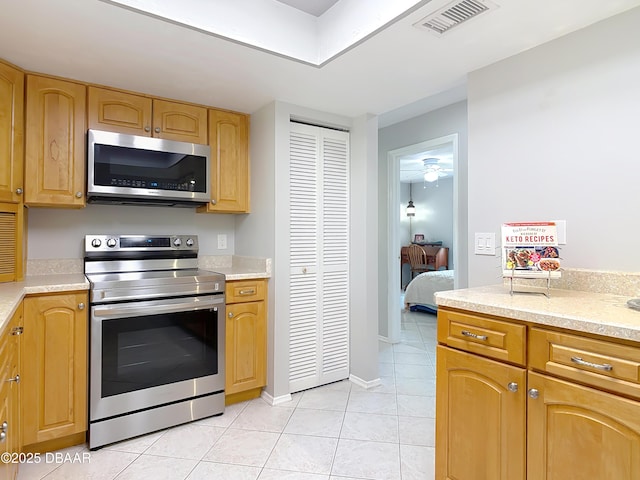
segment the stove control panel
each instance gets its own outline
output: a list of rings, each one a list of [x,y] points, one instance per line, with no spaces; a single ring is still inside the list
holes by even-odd
[[[197,235],[85,235],[85,253],[90,254],[91,252],[128,251],[150,252],[153,251],[198,251],[198,240]]]

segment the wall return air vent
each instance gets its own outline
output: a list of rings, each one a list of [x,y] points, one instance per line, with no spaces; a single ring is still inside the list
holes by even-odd
[[[484,12],[498,8],[498,5],[487,0],[457,0],[418,21],[414,26],[421,29],[425,29],[430,32],[438,35],[442,35],[457,26],[479,15]]]

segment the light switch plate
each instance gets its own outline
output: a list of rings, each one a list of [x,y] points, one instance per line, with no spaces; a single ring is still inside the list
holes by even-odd
[[[475,233],[474,252],[477,255],[486,255],[495,256],[495,233]]]

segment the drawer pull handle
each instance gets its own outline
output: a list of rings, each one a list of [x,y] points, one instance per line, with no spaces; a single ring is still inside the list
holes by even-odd
[[[13,382],[20,383],[20,377],[21,376],[17,375],[15,377],[7,379],[6,381],[9,382]]]
[[[571,361],[579,365],[588,367],[605,371],[609,372],[613,370],[613,366],[609,364],[599,364],[586,361],[579,357],[571,357]]]
[[[240,290],[239,295],[253,295],[257,292],[256,291],[255,289],[248,289],[246,290]]]
[[[480,340],[484,341],[488,340],[488,336],[482,335],[478,335],[469,331],[464,330],[460,333],[464,336],[469,337]]]
[[[11,332],[12,335],[18,336],[23,334],[24,330],[22,326],[18,326],[20,327],[14,327]]]

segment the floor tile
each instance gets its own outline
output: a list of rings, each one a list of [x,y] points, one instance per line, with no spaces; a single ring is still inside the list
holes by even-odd
[[[435,397],[435,381],[426,381],[425,379],[405,378],[398,378],[396,381],[396,390],[398,395],[411,395]]]
[[[260,473],[261,468],[241,465],[235,465],[219,463],[215,463],[203,461],[198,464],[187,478],[187,480],[210,480],[214,479],[235,480],[256,480]]]
[[[396,398],[398,407],[398,415],[402,416],[435,418],[435,397],[431,396],[425,396],[403,395],[398,394]]]
[[[258,478],[258,480],[329,480],[330,477],[327,475],[287,471],[271,469],[263,469],[262,472]],[[348,480],[343,478],[342,480]]]
[[[435,477],[435,449],[432,447],[427,447],[408,445],[400,445],[401,470],[402,474],[402,480],[433,480]]]
[[[307,409],[299,407],[294,411],[283,433],[317,436],[339,438],[344,416],[344,412],[325,410]]]
[[[435,446],[435,419],[431,418],[423,418],[399,416],[398,418],[400,442],[401,444],[405,444],[421,446],[427,446],[431,447]]]
[[[174,427],[168,430],[154,443],[144,452],[150,455],[199,460],[204,456],[223,433],[224,429],[220,427],[214,427],[190,424]]]
[[[289,407],[271,406],[260,400],[259,401],[250,403],[238,416],[230,426],[236,428],[250,430],[278,432],[282,432],[295,408]]]
[[[350,392],[347,390],[334,388],[328,389],[320,386],[320,389],[312,389],[304,392],[298,404],[299,408],[341,411],[345,411]]]
[[[406,378],[425,379],[429,379],[434,380],[435,378],[432,367],[431,369],[427,361],[425,364],[421,365],[400,364],[396,363],[395,366],[395,373],[396,379]]]
[[[404,365],[430,365],[430,360],[429,356],[427,352],[413,353],[396,352],[393,356],[393,360],[396,365],[396,368],[400,368],[401,364]]]
[[[83,454],[88,451],[84,445],[78,445],[53,452],[48,457],[45,453],[40,455],[39,462],[34,461],[29,463],[23,463],[19,465],[17,480],[31,480],[40,479],[61,466],[66,458],[75,458],[75,454],[79,452]]]
[[[329,474],[334,456],[338,439],[322,437],[317,437],[300,435],[282,434],[265,466],[267,468],[312,473]]]
[[[182,459],[167,457],[162,457],[142,454],[119,475],[114,480],[184,480],[197,464],[197,460]],[[84,477],[76,476],[75,479],[85,478],[93,480],[93,477]]]
[[[352,392],[347,406],[347,411],[353,412],[370,413],[392,415],[397,415],[397,408],[396,395],[383,393],[367,392]]]
[[[194,424],[201,425],[221,427],[228,428],[231,424],[244,409],[248,405],[248,401],[234,404],[225,407],[224,413],[221,415],[208,417],[194,422]]]
[[[331,473],[333,475],[379,480],[400,480],[401,476],[400,469],[399,447],[398,443],[388,443],[340,439]]]
[[[399,441],[398,424],[398,417],[394,415],[381,415],[366,413],[346,412],[340,438],[359,440],[365,440],[397,443]]]
[[[250,466],[263,467],[267,460],[280,436],[280,433],[258,431],[244,430],[229,428],[222,435],[218,440],[204,456],[201,460],[206,461]]]
[[[80,479],[103,480],[112,480],[138,457],[138,454],[106,450],[89,451],[88,461],[84,461],[76,463],[64,463],[43,478],[47,480],[75,480]]]

